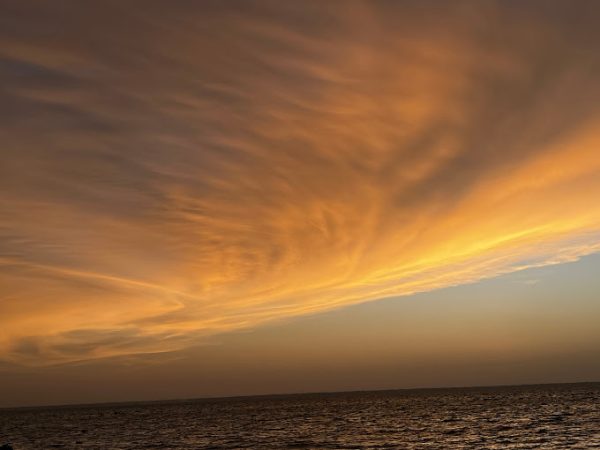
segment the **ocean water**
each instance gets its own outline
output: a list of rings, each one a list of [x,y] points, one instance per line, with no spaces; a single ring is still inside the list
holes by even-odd
[[[10,443],[15,450],[55,448],[70,449],[375,449],[383,448],[416,449],[583,449],[600,448],[600,383],[585,384],[455,389],[412,390],[276,396],[182,401],[0,410],[0,445]]]

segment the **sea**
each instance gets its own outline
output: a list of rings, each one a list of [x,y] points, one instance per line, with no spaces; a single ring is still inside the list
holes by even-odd
[[[600,449],[600,383],[473,388],[431,389],[308,394],[134,403],[0,409],[0,445],[9,444],[14,450],[65,449],[370,449]]]

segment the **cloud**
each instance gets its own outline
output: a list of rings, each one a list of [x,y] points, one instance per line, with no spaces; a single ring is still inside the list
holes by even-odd
[[[91,6],[74,2],[3,2],[0,47],[1,114],[0,201],[0,309],[3,319],[0,354],[8,362],[39,364],[179,349],[198,342],[205,336],[389,296],[402,295],[464,283],[520,269],[571,260],[600,249],[599,75],[597,5],[579,1],[576,8],[553,2],[431,4],[420,2],[321,3],[223,2],[104,2]]]

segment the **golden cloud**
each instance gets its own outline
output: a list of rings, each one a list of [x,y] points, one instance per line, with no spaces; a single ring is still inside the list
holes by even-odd
[[[162,2],[99,3],[93,8],[74,2],[60,7],[6,2],[0,52],[3,109],[0,190],[0,356],[10,362],[38,364],[181,349],[209,335],[381,298],[441,288],[529,267],[566,261],[600,250],[600,53],[593,5],[565,16],[567,5],[471,3],[427,7],[420,3],[208,3],[168,5]]]

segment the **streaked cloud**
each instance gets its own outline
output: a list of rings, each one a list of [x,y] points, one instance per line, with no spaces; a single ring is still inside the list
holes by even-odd
[[[214,334],[371,300],[461,284],[525,268],[570,261],[600,249],[600,95],[599,8],[592,2],[576,2],[578,7],[554,2],[463,2],[448,4],[421,2],[6,2],[0,9],[1,142],[0,189],[0,354],[5,361],[39,364],[181,349]]]

